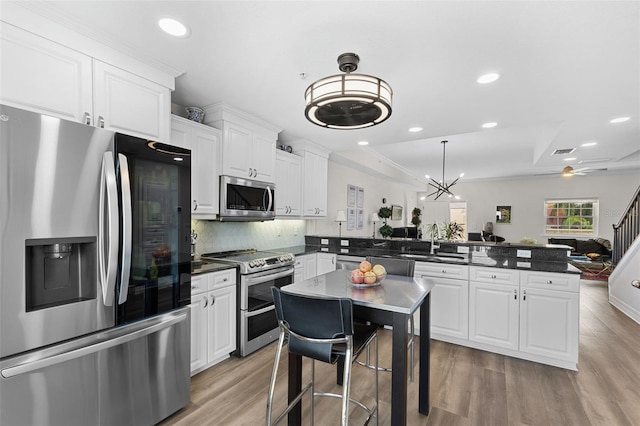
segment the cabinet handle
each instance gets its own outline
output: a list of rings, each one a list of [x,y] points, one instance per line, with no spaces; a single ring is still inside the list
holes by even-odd
[[[491,277],[492,279],[496,279],[496,275],[492,275]]]
[[[203,309],[207,308],[208,304],[208,299],[205,295],[204,298],[204,303],[205,301],[203,308]]]
[[[254,177],[257,177],[258,175],[257,169],[254,169]]]
[[[103,117],[101,116],[99,116],[98,119],[98,127],[103,128],[105,127],[105,121]]]
[[[91,125],[91,114],[90,114],[87,112],[85,112],[84,115],[84,124],[89,125]]]
[[[193,211],[196,211],[198,207],[197,200],[194,199],[193,202]]]
[[[548,284],[553,284],[553,281],[552,280],[548,280],[547,283]]]
[[[222,282],[223,281],[224,282],[228,281],[228,279],[227,277],[223,278]]]
[[[211,306],[213,306],[215,302],[215,296],[213,295],[211,295]]]
[[[523,301],[526,301],[526,290],[523,290]]]
[[[193,290],[197,289],[197,286],[196,285],[192,285],[191,288]]]
[[[446,273],[446,270],[442,270],[442,273]]]
[[[517,291],[518,290],[514,289],[514,300],[517,300]]]

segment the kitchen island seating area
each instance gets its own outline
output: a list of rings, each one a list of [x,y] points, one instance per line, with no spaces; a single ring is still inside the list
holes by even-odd
[[[353,316],[360,321],[392,326],[391,365],[391,425],[407,425],[407,412],[415,410],[424,415],[428,415],[430,408],[429,388],[430,378],[430,293],[434,285],[432,279],[387,274],[386,278],[380,285],[363,288],[352,285],[344,270],[338,270],[282,287],[283,292],[311,296],[350,298],[353,304]],[[417,407],[408,405],[408,373],[407,350],[408,341],[407,324],[410,318],[416,311],[420,312],[420,327],[423,331],[419,340],[418,391]],[[288,360],[288,402],[296,404],[288,415],[289,425],[300,425],[302,418],[302,404],[293,402],[302,389],[302,357],[291,353]]]
[[[328,397],[341,398],[341,425],[348,425],[349,403],[353,402],[367,412],[366,425],[374,417],[378,422],[378,370],[375,368],[375,405],[368,407],[362,403],[350,398],[351,365],[364,349],[374,345],[374,367],[378,365],[377,326],[353,324],[353,306],[350,298],[341,298],[295,295],[283,291],[273,286],[272,291],[280,332],[268,394],[266,420],[268,426],[277,424],[298,404],[306,393],[310,393],[310,416],[312,425],[314,420],[314,397]],[[290,390],[290,402],[286,409],[274,420],[272,410],[278,367],[285,339],[288,345],[289,357],[308,357],[311,361],[311,379],[292,399]],[[340,359],[344,361],[344,368],[342,394],[319,392],[315,390],[315,360],[334,364]]]

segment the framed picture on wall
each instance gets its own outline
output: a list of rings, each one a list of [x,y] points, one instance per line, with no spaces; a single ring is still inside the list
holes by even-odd
[[[497,206],[496,209],[496,223],[510,224],[511,222],[511,206]]]
[[[393,205],[391,206],[392,212],[391,220],[400,220],[402,219],[403,207],[398,205]]]

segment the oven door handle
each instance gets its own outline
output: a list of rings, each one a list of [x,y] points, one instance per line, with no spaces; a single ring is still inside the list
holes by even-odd
[[[247,318],[255,316],[260,315],[269,311],[274,310],[275,310],[275,304],[274,306],[273,304],[255,311],[246,311],[246,316]]]
[[[289,275],[293,275],[294,271],[294,268],[288,268],[287,270],[280,272],[272,274],[267,274],[267,270],[264,275],[262,275],[255,277],[249,276],[245,276],[247,286],[249,286],[266,282],[272,280],[284,277]]]

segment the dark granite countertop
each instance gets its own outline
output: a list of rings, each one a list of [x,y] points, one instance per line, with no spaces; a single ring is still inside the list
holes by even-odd
[[[236,267],[232,265],[224,263],[218,262],[203,261],[199,262],[192,262],[192,275],[198,275],[198,274],[215,272],[228,269],[235,269]]]
[[[526,250],[534,247],[521,244],[516,246],[510,245],[488,243],[467,245],[469,249],[468,253],[458,253],[455,245],[448,245],[435,252],[441,256],[430,256],[428,251],[414,245],[397,247],[397,242],[392,249],[387,247],[362,247],[354,246],[342,247],[309,245],[279,248],[274,250],[289,252],[297,256],[322,252],[334,253],[338,255],[359,257],[372,256],[384,256],[411,258],[418,261],[453,264],[548,272],[580,274],[580,270],[569,263],[567,259],[556,259],[545,256],[544,249],[557,249],[562,247],[556,246],[537,246],[529,253],[530,257],[518,257],[518,250]]]

